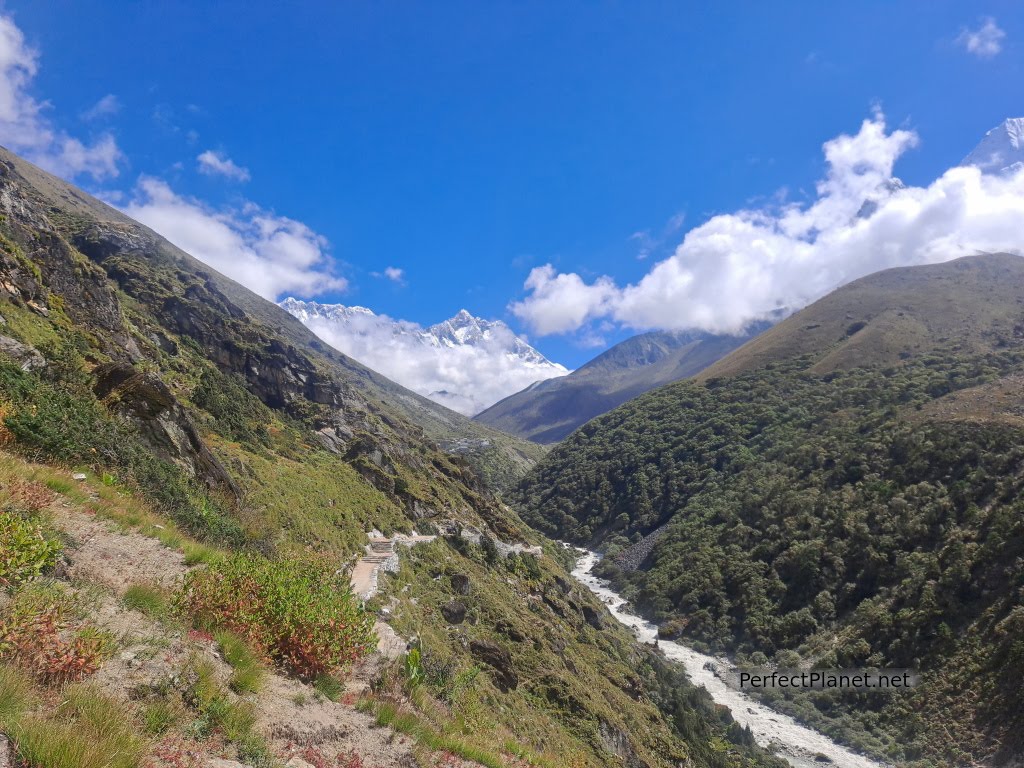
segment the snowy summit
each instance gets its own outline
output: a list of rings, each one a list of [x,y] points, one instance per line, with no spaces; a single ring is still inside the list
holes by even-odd
[[[563,366],[548,360],[501,321],[482,319],[463,309],[449,319],[426,328],[414,323],[379,315],[364,307],[329,304],[286,298],[279,305],[302,322],[327,343],[409,388],[463,414],[472,415],[538,381],[564,375],[570,372]]]
[[[995,128],[989,131],[978,145],[960,164],[965,166],[972,165],[978,167],[983,173],[1010,175],[1024,168],[1024,118],[1009,118]]]

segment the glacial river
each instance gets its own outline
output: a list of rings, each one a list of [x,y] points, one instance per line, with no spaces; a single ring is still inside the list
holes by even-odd
[[[658,646],[666,658],[683,664],[692,681],[706,689],[716,703],[728,707],[736,721],[750,729],[759,745],[769,748],[796,768],[819,768],[830,765],[840,768],[887,768],[884,764],[850,751],[819,732],[800,724],[790,716],[775,711],[738,690],[730,687],[709,667],[724,671],[729,667],[725,660],[702,654],[676,642],[659,639]],[[601,556],[587,551],[577,562],[572,575],[603,600],[616,620],[633,629],[640,642],[653,643],[657,637],[657,627],[624,609],[626,601],[610,588],[606,582],[590,573]],[[832,763],[823,762],[818,755],[828,757]]]

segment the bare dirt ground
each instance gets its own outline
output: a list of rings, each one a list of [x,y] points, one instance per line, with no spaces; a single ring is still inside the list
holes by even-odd
[[[112,523],[74,509],[65,502],[57,502],[53,509],[56,522],[72,539],[71,564],[67,572],[71,578],[103,585],[120,594],[133,583],[149,583],[171,589],[183,576],[186,571],[183,554],[167,548],[157,540],[134,532],[117,532]]]

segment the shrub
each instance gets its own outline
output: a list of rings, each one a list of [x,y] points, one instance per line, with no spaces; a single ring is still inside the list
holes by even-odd
[[[0,586],[7,587],[28,581],[41,575],[55,564],[62,548],[58,541],[45,538],[41,525],[11,512],[0,512]]]
[[[359,658],[374,647],[373,618],[359,607],[351,594],[347,580],[337,575],[326,562],[309,559],[288,558],[272,561],[254,554],[236,554],[188,574],[178,598],[179,605],[192,614],[199,625],[208,628],[221,627],[236,633],[290,672],[305,680],[313,680]]]
[[[44,683],[59,684],[80,680],[94,672],[113,649],[114,644],[110,635],[93,626],[75,621],[71,613],[72,604],[69,598],[55,587],[26,587],[14,599],[5,618],[0,623],[0,658],[14,661]]]
[[[12,480],[4,490],[8,497],[0,502],[0,511],[15,512],[28,516],[36,516],[54,500],[54,492],[44,484],[17,480]]]

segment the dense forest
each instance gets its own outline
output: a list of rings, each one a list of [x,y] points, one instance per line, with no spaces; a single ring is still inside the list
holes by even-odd
[[[924,684],[908,694],[882,696],[818,694],[779,704],[832,732],[846,731],[848,741],[893,759],[937,766],[1012,749],[1024,731],[1024,700],[1016,683],[1024,672],[1024,504],[1019,500],[1024,464],[1024,424],[1014,390],[1024,355],[1012,344],[997,352],[966,354],[963,347],[934,351],[892,366],[872,366],[816,375],[808,372],[812,356],[793,358],[732,377],[670,384],[586,425],[569,438],[521,486],[515,499],[526,520],[548,534],[605,549],[604,573],[669,635],[755,663],[844,667],[863,665],[920,668]]]

